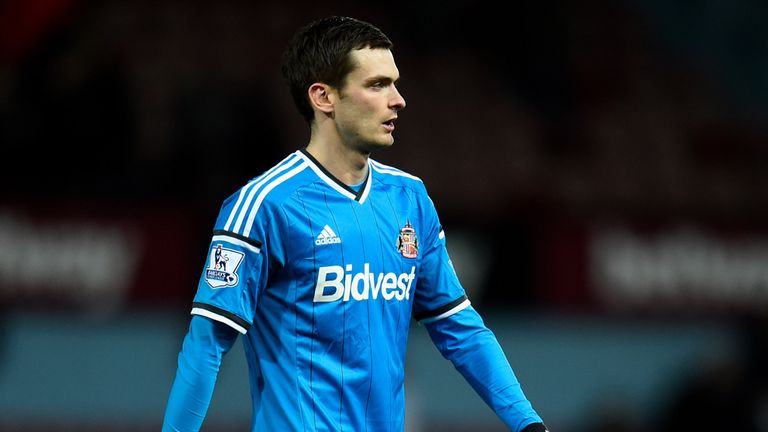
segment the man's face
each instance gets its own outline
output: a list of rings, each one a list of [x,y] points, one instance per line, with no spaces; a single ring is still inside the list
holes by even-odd
[[[338,99],[334,106],[334,119],[344,145],[367,153],[377,149],[390,146],[394,141],[393,135],[395,119],[399,110],[405,107],[405,101],[394,84],[399,80],[399,73],[390,50],[365,48],[351,52],[354,68],[348,75],[344,87],[337,93]]]

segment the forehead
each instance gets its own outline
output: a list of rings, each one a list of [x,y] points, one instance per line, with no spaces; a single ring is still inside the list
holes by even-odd
[[[365,48],[353,50],[350,54],[354,66],[353,70],[349,73],[348,78],[355,80],[363,80],[374,77],[386,77],[396,81],[399,77],[399,72],[396,66],[392,52],[388,49],[376,48],[378,49]]]

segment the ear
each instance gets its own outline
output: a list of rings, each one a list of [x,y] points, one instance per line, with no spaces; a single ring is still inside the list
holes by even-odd
[[[332,114],[334,110],[331,94],[333,91],[329,85],[321,83],[314,83],[309,87],[308,92],[309,101],[314,108],[328,115]]]

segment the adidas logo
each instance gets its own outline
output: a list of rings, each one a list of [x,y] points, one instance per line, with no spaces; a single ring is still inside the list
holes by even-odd
[[[315,242],[317,246],[318,245],[336,244],[341,243],[341,238],[337,236],[333,230],[326,224],[321,233],[317,237]]]

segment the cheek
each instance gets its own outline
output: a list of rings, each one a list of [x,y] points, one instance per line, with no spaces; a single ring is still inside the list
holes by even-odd
[[[375,106],[370,101],[362,100],[358,100],[351,104],[341,113],[341,117],[343,117],[343,122],[350,126],[357,125],[360,127],[369,123],[375,122],[377,118]]]
[[[358,111],[362,113],[367,112],[374,112],[379,103],[378,94],[370,92],[361,92],[349,95],[349,106]]]

